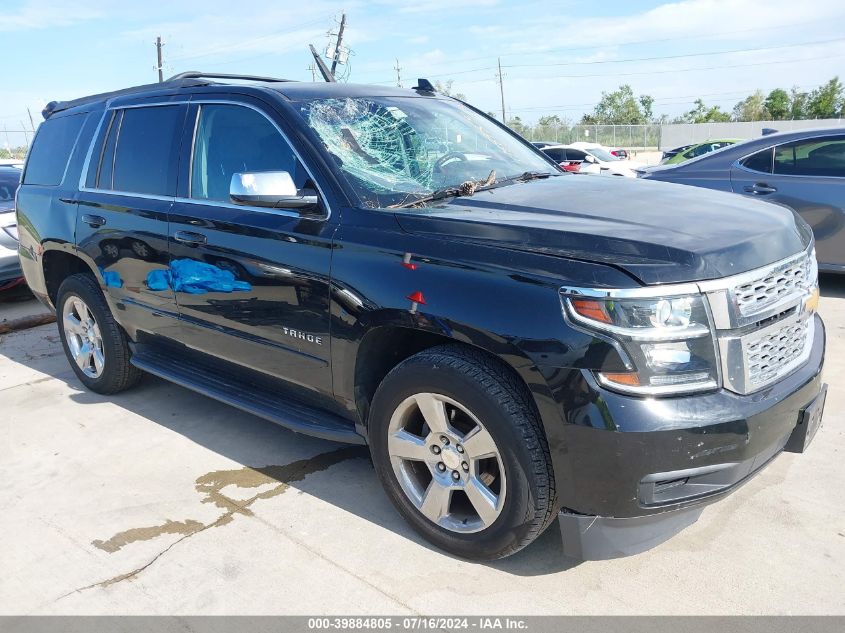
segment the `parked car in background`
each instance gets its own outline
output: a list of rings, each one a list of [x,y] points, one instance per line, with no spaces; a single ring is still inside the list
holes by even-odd
[[[745,139],[720,139],[716,140],[711,140],[691,146],[685,150],[677,153],[670,157],[662,159],[661,164],[677,164],[722,148],[742,142]]]
[[[614,156],[622,160],[626,160],[630,158],[630,154],[627,150],[620,148],[608,148],[609,152]]]
[[[683,152],[691,148],[695,144],[689,144],[681,146],[662,152],[661,163],[665,163],[669,159],[673,157],[679,153]]]
[[[558,143],[557,142],[545,141],[533,141],[530,143],[539,149],[542,149],[551,146],[558,145]]]
[[[739,144],[728,146],[677,165],[656,166],[640,174],[643,178],[672,182],[728,191],[785,205],[797,211],[813,229],[816,241],[816,250],[820,269],[831,272],[845,272],[845,128],[795,131],[773,134]]]
[[[18,239],[17,224],[15,214],[15,194],[19,184],[22,171],[18,167],[0,166],[0,291],[18,283],[22,276],[18,253]]]
[[[554,160],[565,171],[596,174],[600,173],[600,167],[594,158],[585,151],[564,145],[551,145],[540,148],[542,152]]]
[[[630,177],[637,177],[636,170],[645,166],[631,161],[621,159],[610,152],[610,148],[605,147],[601,145],[582,142],[577,142],[568,146],[582,151],[594,159],[601,175],[608,175]]]
[[[0,159],[0,167],[14,167],[18,169],[23,169],[24,161],[20,159]]]

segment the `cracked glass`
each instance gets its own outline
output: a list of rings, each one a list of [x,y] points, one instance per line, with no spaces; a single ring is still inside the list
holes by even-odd
[[[493,122],[457,101],[432,97],[363,97],[316,99],[298,104],[300,114],[321,139],[326,150],[341,170],[364,207],[383,208],[411,203],[448,187],[458,187],[469,181],[486,181],[494,171],[497,181],[516,177],[527,172],[553,172],[554,168],[542,156]]]

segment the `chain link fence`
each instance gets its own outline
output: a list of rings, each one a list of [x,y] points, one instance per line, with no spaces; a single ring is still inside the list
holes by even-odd
[[[552,142],[562,144],[570,144],[576,142],[583,142],[596,143],[610,147],[619,147],[629,149],[648,150],[656,150],[660,145],[661,126],[656,124],[640,125],[541,125],[528,126],[520,123],[511,125],[512,129],[518,132],[530,141]]]
[[[23,159],[34,134],[31,130],[13,130],[6,128],[0,128],[0,159]]]

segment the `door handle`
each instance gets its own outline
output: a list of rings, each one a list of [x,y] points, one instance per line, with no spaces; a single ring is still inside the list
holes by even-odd
[[[777,192],[777,187],[771,187],[764,183],[756,183],[753,185],[749,185],[744,187],[744,192],[751,193],[757,195],[763,195]]]
[[[81,217],[82,222],[86,223],[93,228],[97,228],[102,226],[106,224],[106,219],[101,216],[87,214],[83,214]]]
[[[190,245],[203,245],[207,243],[207,239],[206,236],[201,234],[187,231],[180,231],[182,230],[174,232],[174,239],[179,242]]]

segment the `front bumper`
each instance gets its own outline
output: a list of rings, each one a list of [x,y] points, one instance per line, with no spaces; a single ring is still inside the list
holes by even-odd
[[[703,506],[730,493],[787,447],[799,421],[802,410],[815,400],[822,387],[821,371],[824,359],[825,333],[821,319],[816,314],[816,331],[809,360],[786,378],[758,392],[743,397],[725,390],[697,396],[666,398],[638,398],[615,393],[598,386],[587,372],[581,372],[580,396],[573,406],[563,406],[566,446],[564,451],[552,452],[563,509],[560,518],[566,553],[588,559],[627,555],[652,547],[695,521]]]

